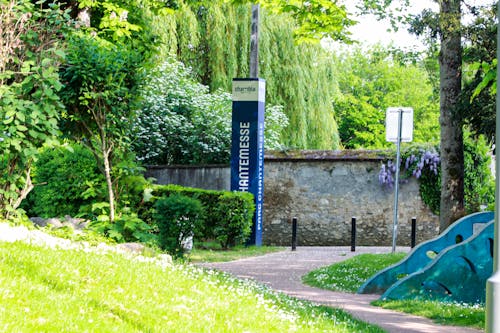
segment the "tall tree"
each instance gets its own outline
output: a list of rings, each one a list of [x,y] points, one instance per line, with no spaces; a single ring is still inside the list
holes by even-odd
[[[117,162],[126,155],[129,144],[128,129],[135,116],[135,104],[142,67],[147,66],[148,60],[152,53],[152,31],[142,9],[145,3],[151,4],[152,2],[109,0],[100,1],[80,1],[77,7],[86,9],[79,14],[80,23],[86,23],[68,38],[68,53],[59,75],[65,83],[60,95],[67,109],[64,115],[61,128],[65,134],[83,143],[93,152],[106,179],[109,203],[109,218],[112,223],[115,218],[115,192],[114,185],[116,178],[113,172],[113,162]],[[87,12],[85,21],[80,14]]]
[[[458,110],[459,99],[461,91],[462,67],[461,30],[461,0],[444,0],[439,2],[440,8],[439,23],[440,31],[441,49],[439,57],[440,69],[440,115],[441,137],[441,193],[440,216],[440,230],[442,231],[458,218],[464,215],[464,164],[463,141],[463,122]]]
[[[465,27],[463,37],[467,42],[465,46],[463,60],[465,68],[464,83],[461,99],[461,111],[467,124],[475,134],[484,134],[489,141],[493,143],[495,134],[496,102],[497,40],[496,36],[497,32],[497,9],[496,3],[479,9],[471,24]]]
[[[141,60],[137,55],[123,47],[108,42],[98,37],[92,37],[84,34],[74,36],[70,39],[66,61],[62,68],[61,75],[65,85],[61,92],[61,96],[67,108],[67,116],[63,124],[65,132],[84,144],[93,152],[106,179],[109,203],[109,214],[110,222],[114,222],[115,216],[115,195],[113,186],[112,161],[124,155],[128,148],[128,128],[132,123],[135,112],[134,108],[135,90],[138,86]]]
[[[231,0],[232,3],[239,4],[253,2],[260,4],[274,13],[284,14],[285,13],[291,16],[295,22],[295,36],[297,41],[302,42],[309,42],[318,43],[323,37],[328,37],[338,41],[351,42],[350,35],[348,28],[356,23],[348,15],[345,5],[341,4],[337,1],[315,0],[302,1],[278,0]]]
[[[458,111],[459,100],[461,92],[462,68],[461,24],[462,14],[461,5],[465,4],[465,0],[435,0],[439,5],[439,13],[434,13],[429,10],[425,10],[415,18],[405,17],[412,25],[411,32],[422,33],[427,30],[432,38],[439,36],[440,42],[439,62],[440,66],[440,94],[441,158],[441,173],[442,177],[441,190],[440,225],[441,232],[464,213],[464,192],[463,178],[464,174],[463,141],[463,120]],[[364,8],[375,9],[381,16],[386,16],[386,9],[398,0],[363,0]],[[404,4],[408,5],[408,0],[401,0]]]

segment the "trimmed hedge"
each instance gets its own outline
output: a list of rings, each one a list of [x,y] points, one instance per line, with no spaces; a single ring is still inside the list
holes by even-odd
[[[160,247],[176,257],[182,257],[185,251],[184,243],[193,237],[197,226],[201,223],[203,215],[203,208],[201,202],[197,199],[179,194],[173,194],[167,197],[163,197],[156,201],[155,206],[154,218],[158,225],[159,231],[159,242]]]
[[[195,229],[195,238],[202,240],[218,240],[224,248],[234,246],[245,242],[250,233],[255,206],[252,193],[243,192],[234,192],[207,190],[184,187],[177,185],[153,185],[152,187],[145,190],[143,204],[139,211],[139,215],[141,219],[153,225],[158,225],[158,221],[154,218],[155,212],[155,203],[161,198],[166,198],[172,195],[181,195],[193,198],[199,200],[204,208],[203,225]]]
[[[217,222],[213,229],[214,236],[220,243],[222,248],[226,249],[245,242],[251,233],[252,219],[254,211],[253,207],[246,207],[244,195],[241,195],[241,192],[230,192],[220,195],[218,204],[214,209],[212,213],[213,217]]]

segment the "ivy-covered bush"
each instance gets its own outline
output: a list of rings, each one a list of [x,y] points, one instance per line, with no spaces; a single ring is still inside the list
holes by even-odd
[[[171,59],[166,61],[149,74],[141,90],[144,100],[142,108],[138,110],[131,137],[134,137],[133,148],[139,160],[149,164],[195,164],[228,163],[230,159],[232,99],[230,93],[219,91],[209,94],[208,87],[196,82],[191,76],[191,71],[181,63]],[[266,113],[266,144],[268,148],[278,148],[281,131],[288,123],[288,119],[281,108],[276,106],[267,108]]]
[[[185,243],[194,237],[195,229],[202,223],[203,217],[203,208],[199,200],[180,194],[173,194],[170,196],[161,198],[154,204],[154,219],[159,229],[159,244],[162,249],[166,250],[175,257],[182,257],[185,251]]]
[[[92,201],[102,201],[105,197],[104,178],[97,166],[96,160],[91,152],[83,146],[76,144],[55,148],[44,148],[34,166],[33,175],[34,188],[28,196],[28,200],[24,206],[30,216],[55,217],[67,215],[76,216],[91,205]]]
[[[213,230],[215,238],[221,245],[223,249],[227,249],[243,243],[247,240],[251,232],[252,222],[254,210],[246,201],[250,199],[241,192],[235,192],[233,193],[227,193],[220,195],[217,206],[212,210],[213,217],[216,222]]]
[[[493,176],[489,167],[492,160],[488,154],[489,146],[485,139],[481,137],[474,139],[465,131],[464,144],[464,167],[465,171],[464,184],[464,201],[466,212],[471,213],[482,210],[486,206],[491,205],[494,201],[494,192],[495,188]],[[423,201],[435,214],[439,214],[440,208],[441,182],[439,148],[431,145],[411,145],[401,151],[400,182],[406,182],[410,177],[414,177],[419,180],[419,189]],[[394,161],[390,160],[381,165],[379,176],[379,183],[386,188],[391,188],[394,186],[396,166]]]

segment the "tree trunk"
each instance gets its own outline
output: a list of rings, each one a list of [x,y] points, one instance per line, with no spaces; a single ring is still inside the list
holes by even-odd
[[[441,174],[440,233],[457,219],[464,215],[464,165],[462,120],[456,109],[461,88],[461,71],[462,59],[460,21],[461,15],[460,0],[440,0],[440,10],[441,51],[439,56],[440,68],[440,115],[441,137]]]
[[[115,219],[115,208],[114,204],[115,200],[114,195],[112,183],[111,172],[111,170],[109,158],[109,152],[107,149],[103,149],[103,156],[104,164],[105,176],[108,190],[108,194],[110,209],[110,222],[113,223]]]
[[[33,190],[34,186],[32,183],[30,172],[31,172],[31,168],[29,166],[26,171],[25,185],[23,189],[20,191],[19,196],[12,205],[12,208],[15,210],[19,207],[24,199],[26,199],[27,195]]]

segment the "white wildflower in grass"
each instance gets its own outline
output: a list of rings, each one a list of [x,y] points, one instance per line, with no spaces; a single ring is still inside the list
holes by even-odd
[[[375,273],[384,268],[401,260],[406,255],[403,253],[397,253],[395,254],[376,255],[374,254],[365,254],[359,255],[327,267],[320,268],[307,274],[303,279],[306,284],[330,290],[348,292],[356,292],[363,283]]]
[[[104,332],[111,331],[130,332],[144,331],[153,332],[288,332],[377,332],[381,331],[353,320],[342,311],[318,306],[277,293],[264,286],[251,281],[242,281],[230,275],[189,265],[171,264],[167,266],[152,258],[142,258],[138,260],[105,247],[95,248],[93,253],[86,252],[92,247],[74,247],[62,251],[30,244],[0,242],[0,272],[0,314],[4,314],[0,326],[5,331],[82,331],[83,326],[87,331]],[[45,310],[55,304],[59,305],[52,311]]]

